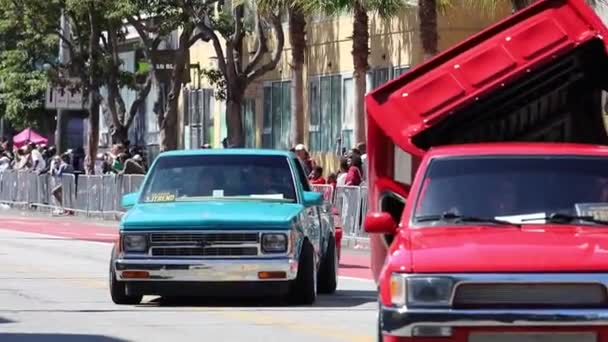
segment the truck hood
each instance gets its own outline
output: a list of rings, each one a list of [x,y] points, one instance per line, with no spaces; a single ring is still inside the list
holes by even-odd
[[[138,204],[134,207],[123,217],[122,228],[126,230],[153,229],[215,229],[220,228],[224,229],[255,230],[267,228],[282,228],[287,229],[291,228],[291,221],[305,208],[299,204],[259,202],[255,201],[210,201],[208,202],[183,202]]]
[[[370,92],[366,97],[367,118],[398,146],[407,152],[420,156],[434,146],[474,142],[521,141],[546,141],[590,143],[603,143],[607,141],[603,129],[600,106],[566,114],[566,101],[581,97],[581,84],[587,85],[585,103],[598,102],[602,81],[593,76],[607,65],[606,47],[603,37],[608,37],[606,28],[592,9],[581,0],[540,0],[414,68],[400,77]],[[569,120],[578,121],[590,120],[587,131],[567,133],[560,124],[569,125]]]
[[[430,273],[495,272],[547,272],[556,271],[563,272],[604,271],[608,270],[608,227],[571,226],[557,225],[526,225],[525,228],[499,227],[436,227],[411,230],[409,234],[411,243],[412,265],[413,272]]]

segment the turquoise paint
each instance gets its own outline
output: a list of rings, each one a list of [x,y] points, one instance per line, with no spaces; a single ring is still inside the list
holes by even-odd
[[[231,148],[227,149],[204,149],[182,150],[177,150],[160,153],[159,157],[170,156],[193,156],[216,155],[246,155],[269,156],[283,156],[293,158],[295,158],[295,154],[289,151],[285,150],[257,149],[252,148],[250,149],[244,148],[242,149]]]
[[[302,224],[303,212],[305,208],[302,203],[293,203],[274,202],[266,200],[242,200],[223,198],[186,202],[148,203],[138,202],[126,213],[121,222],[121,229],[127,231],[147,230],[152,229],[177,230],[237,230],[292,229],[295,221],[298,225]],[[144,185],[153,172],[156,162],[163,157],[195,156],[202,155],[246,155],[269,156],[285,156],[295,173],[295,155],[289,151],[262,149],[199,149],[197,150],[180,150],[165,152],[160,155],[153,164],[144,181]],[[298,177],[294,175],[299,202],[303,200],[303,187]],[[139,197],[139,193],[127,195],[129,200],[134,196]],[[317,197],[310,193],[310,197]]]
[[[292,225],[304,208],[301,204],[255,201],[218,200],[218,201],[181,202],[159,203],[139,203],[124,216],[121,225],[122,229],[128,231],[150,229],[199,230],[232,229],[244,230],[283,229],[293,229]]]

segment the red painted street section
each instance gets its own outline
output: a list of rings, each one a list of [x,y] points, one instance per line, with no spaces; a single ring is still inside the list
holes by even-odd
[[[0,215],[0,229],[11,230],[23,232],[41,234],[70,239],[108,243],[112,243],[119,237],[116,228],[107,223],[103,224],[97,224],[76,219],[60,217],[51,217],[45,218],[41,217],[21,216]],[[370,268],[370,260],[368,256],[363,254],[354,254],[350,253],[346,250],[342,250],[340,264],[340,276],[350,277],[371,280],[372,276]]]

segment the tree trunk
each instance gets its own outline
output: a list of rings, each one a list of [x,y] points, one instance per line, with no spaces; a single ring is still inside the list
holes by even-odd
[[[160,131],[160,150],[161,152],[173,150],[176,150],[178,146],[177,145],[178,138],[177,135],[177,127],[176,123],[169,123],[168,120],[165,120],[165,125]],[[166,114],[167,116],[171,115],[168,111]]]
[[[513,12],[517,11],[524,8],[529,5],[530,1],[531,0],[511,0],[512,5],[513,9]]]
[[[228,139],[229,139],[228,144],[231,147],[244,147],[244,135],[242,115],[242,106],[244,95],[244,91],[238,91],[232,92],[228,95],[226,107],[226,116]]]
[[[172,71],[170,92],[167,97],[167,103],[165,108],[159,108],[160,95],[155,105],[157,112],[160,131],[160,152],[178,149],[178,101],[180,96],[186,70],[187,56],[188,50],[190,46],[189,41],[193,29],[190,25],[186,25],[180,34],[178,50],[175,57],[174,67]],[[157,80],[161,79],[156,77]]]
[[[178,113],[178,100],[181,89],[181,81],[175,79],[171,82],[174,83],[171,91],[167,97],[167,104],[159,124],[160,130],[160,152],[175,150],[178,148],[178,131],[177,127],[178,119],[177,121]],[[179,86],[176,84],[179,83]]]
[[[438,42],[439,40],[437,18],[437,0],[419,0],[418,13],[420,28],[420,32],[424,57],[425,60],[430,58],[438,53]]]
[[[306,23],[304,14],[302,10],[299,6],[291,6],[289,12],[289,37],[292,48],[291,52],[292,56],[292,61],[291,70],[292,74],[291,93],[291,122],[290,146],[304,142],[303,130],[304,118],[304,80],[303,72],[305,60],[306,36]]]
[[[85,159],[85,173],[89,175],[95,174],[95,162],[98,150],[99,136],[99,109],[100,111],[99,100],[97,94],[98,90],[91,90],[88,97],[88,110],[89,114],[87,138],[87,151]]]
[[[104,72],[99,69],[98,62],[100,61],[99,44],[101,33],[97,17],[97,10],[94,2],[88,3],[88,16],[90,28],[90,33],[88,43],[89,64],[93,67],[87,80],[89,84],[88,95],[88,101],[89,123],[88,132],[87,151],[85,159],[85,170],[86,174],[95,174],[95,162],[98,148],[99,138],[99,122],[100,102],[101,100],[99,91],[100,87],[99,73]]]
[[[129,139],[128,138],[128,128],[122,125],[117,125],[119,126],[113,127],[111,135],[111,140],[113,144],[119,144],[124,142]]]
[[[366,137],[365,108],[366,78],[369,67],[368,61],[369,51],[369,29],[368,16],[365,8],[360,0],[355,2],[354,11],[353,34],[353,48],[352,52],[354,65],[354,72],[353,76],[355,84],[354,92],[354,109],[355,113],[354,131],[355,143],[364,142]]]

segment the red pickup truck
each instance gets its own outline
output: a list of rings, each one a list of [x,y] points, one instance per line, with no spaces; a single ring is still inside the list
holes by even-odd
[[[608,137],[604,121],[604,92],[608,87],[607,30],[596,13],[581,0],[541,0],[492,26],[368,94],[366,101],[368,115],[369,213],[363,226],[371,234],[372,266],[379,288],[379,341],[581,341],[608,341]],[[413,180],[403,169],[412,166]]]

